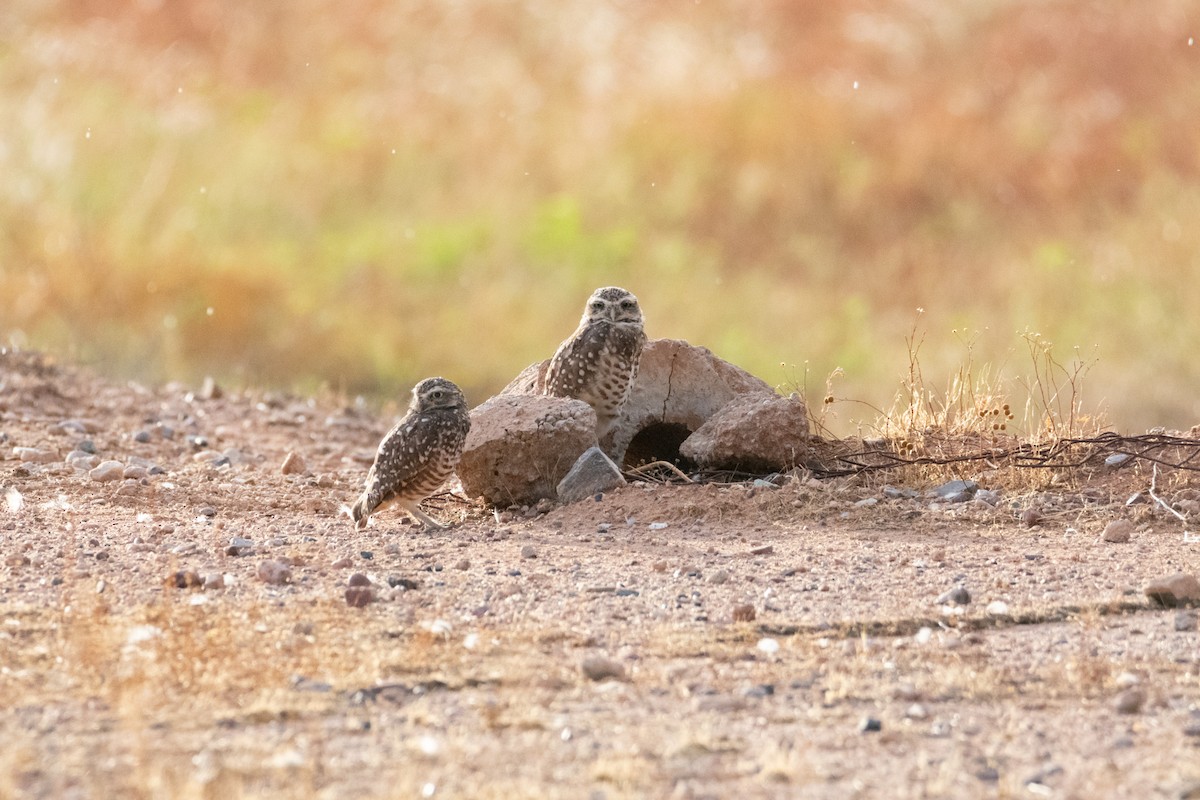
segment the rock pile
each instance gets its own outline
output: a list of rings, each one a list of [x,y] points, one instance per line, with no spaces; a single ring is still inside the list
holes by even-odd
[[[465,492],[495,505],[530,504],[542,499],[578,500],[591,492],[572,492],[561,498],[555,488],[585,451],[598,444],[615,465],[630,466],[662,460],[703,468],[761,472],[781,471],[806,462],[810,452],[807,410],[799,397],[781,397],[766,383],[704,349],[679,340],[661,339],[648,342],[643,352],[638,376],[618,421],[602,442],[594,441],[595,413],[583,402],[540,395],[548,361],[530,365],[502,391],[472,412],[472,426],[458,470]]]

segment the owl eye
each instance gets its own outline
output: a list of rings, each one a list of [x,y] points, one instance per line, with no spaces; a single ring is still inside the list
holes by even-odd
[[[636,303],[633,299],[626,299],[621,302],[622,308],[627,310],[635,307]]]
[[[432,399],[437,400],[441,400],[445,393],[441,390],[435,390],[430,395]]]
[[[590,308],[594,311],[599,311],[603,309],[605,305],[603,301],[596,300],[598,301],[594,301],[590,304]]]

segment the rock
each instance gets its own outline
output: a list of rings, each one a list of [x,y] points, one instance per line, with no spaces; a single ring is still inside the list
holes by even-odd
[[[614,426],[601,445],[617,465],[639,464],[657,460],[675,461],[680,444],[720,409],[737,396],[746,393],[775,394],[769,385],[734,365],[719,358],[706,348],[693,346],[682,340],[659,339],[648,342],[642,352],[637,378]],[[502,391],[501,395],[539,394],[548,360],[529,366]]]
[[[770,555],[774,553],[773,545],[763,545],[754,547],[750,549],[750,555]]]
[[[92,480],[100,482],[109,482],[122,479],[124,473],[125,465],[118,461],[110,460],[101,463],[89,471],[88,475]]]
[[[150,432],[143,429],[135,432],[132,437],[135,442],[143,444],[151,442],[152,438]]]
[[[739,604],[733,608],[731,617],[734,622],[750,622],[755,620],[756,616],[756,612],[755,607],[751,604]]]
[[[354,573],[348,578],[347,585],[350,587],[354,587],[371,586],[371,581],[364,573]]]
[[[212,376],[206,376],[203,381],[199,396],[201,399],[208,400],[218,399],[222,397],[224,393],[222,387],[218,384]]]
[[[253,553],[253,541],[240,536],[235,536],[230,538],[230,544],[226,547],[225,554],[232,556],[243,556]]]
[[[626,483],[625,479],[617,465],[597,446],[587,449],[576,461],[563,479],[557,484],[556,491],[558,499],[561,503],[570,504],[610,490]]]
[[[204,585],[204,581],[196,572],[188,570],[179,570],[167,578],[167,585],[180,589],[200,587]]]
[[[764,637],[759,640],[756,645],[757,650],[769,656],[773,656],[777,654],[781,648],[777,639],[769,637]]]
[[[963,606],[968,605],[971,601],[971,597],[969,592],[963,585],[958,585],[938,596],[935,601],[938,605],[946,605]]]
[[[209,573],[204,576],[202,585],[204,590],[213,590],[225,588],[226,583],[223,574],[219,573]]]
[[[101,461],[99,457],[91,453],[86,452],[82,450],[72,450],[65,459],[67,464],[77,469],[87,471],[99,465]]]
[[[394,575],[391,575],[386,579],[389,586],[394,589],[398,589],[404,591],[411,591],[419,589],[420,585],[419,581]]]
[[[773,393],[744,394],[727,403],[686,439],[679,448],[679,454],[705,469],[732,469],[748,472],[779,472],[804,464],[811,454],[808,416],[805,404],[797,397],[782,397]]]
[[[905,710],[905,718],[922,720],[928,718],[928,712],[924,705],[917,703],[913,703]]]
[[[1145,704],[1147,697],[1145,690],[1139,687],[1134,687],[1122,691],[1117,697],[1114,702],[1114,707],[1117,712],[1123,714],[1134,714],[1139,712]]]
[[[882,731],[882,723],[880,720],[868,716],[861,719],[858,726],[858,730],[862,733],[878,732]]]
[[[1174,620],[1174,630],[1178,632],[1185,632],[1197,630],[1197,613],[1189,611],[1180,611],[1176,613]]]
[[[50,451],[32,447],[22,447],[18,446],[13,448],[12,452],[14,457],[24,463],[49,463],[57,461],[58,457],[55,453]]]
[[[1200,585],[1195,576],[1184,573],[1177,574],[1154,580],[1147,584],[1144,590],[1145,595],[1160,606],[1169,608],[1200,603]]]
[[[1020,514],[1020,523],[1026,527],[1035,527],[1043,520],[1043,514],[1036,508],[1027,508]]]
[[[534,559],[538,557],[537,549],[532,545],[527,545],[522,546],[520,553],[522,559]]]
[[[984,490],[980,489],[975,494],[975,500],[984,503],[989,506],[995,506],[1000,502],[1001,497],[999,492],[991,490]]]
[[[1127,519],[1116,519],[1108,523],[1103,532],[1102,537],[1105,542],[1116,543],[1125,543],[1130,541],[1131,535],[1134,530],[1134,526],[1133,522]]]
[[[965,502],[974,498],[979,488],[978,483],[970,480],[952,480],[932,490],[928,495],[947,503]]]
[[[708,583],[716,585],[726,584],[730,578],[730,573],[722,568],[710,574],[707,579]]]
[[[348,606],[356,608],[364,607],[375,600],[375,593],[365,575],[357,574],[351,577],[351,581],[344,593],[344,598]],[[361,577],[367,583],[354,583],[354,579]]]
[[[996,600],[991,602],[987,605],[985,610],[988,615],[993,616],[1006,616],[1009,612],[1009,605],[1004,601],[1000,600]]]
[[[543,499],[555,499],[557,487],[583,452],[595,445],[595,413],[586,403],[574,399],[538,396],[497,395],[471,411],[471,427],[457,471],[466,495],[473,497],[482,497],[493,506],[532,505]]]
[[[58,427],[62,430],[68,432],[82,434],[94,434],[102,431],[102,426],[97,422],[93,420],[80,418],[71,418],[58,423]]]
[[[599,681],[611,678],[618,680],[626,680],[625,668],[618,661],[599,655],[589,655],[584,658],[580,665],[581,672],[590,680]]]
[[[307,467],[304,458],[299,454],[293,451],[289,451],[286,456],[280,468],[281,474],[286,475],[297,474],[301,474],[307,471]]]
[[[259,563],[256,572],[259,579],[266,583],[273,585],[279,585],[290,583],[292,579],[292,573],[290,567],[286,564],[280,561],[274,560],[266,560]]]

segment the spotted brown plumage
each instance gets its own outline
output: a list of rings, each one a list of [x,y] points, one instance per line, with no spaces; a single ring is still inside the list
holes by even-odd
[[[435,377],[420,381],[412,390],[412,400],[406,414],[381,441],[374,462],[367,475],[364,491],[352,507],[351,515],[358,529],[365,527],[372,514],[390,505],[398,505],[428,527],[444,527],[422,512],[417,504],[435,491],[454,473],[471,423],[465,397],[455,384],[443,378]]]
[[[597,439],[603,439],[615,422],[635,380],[643,347],[646,341],[643,316],[636,296],[620,287],[605,287],[596,290],[588,300],[579,326],[573,334],[559,346],[551,360],[544,377],[544,394],[585,400],[595,410],[597,418]]]

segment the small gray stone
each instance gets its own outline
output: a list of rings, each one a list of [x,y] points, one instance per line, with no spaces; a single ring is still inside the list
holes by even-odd
[[[1117,697],[1114,702],[1115,709],[1118,713],[1125,714],[1134,714],[1139,712],[1145,704],[1147,697],[1145,690],[1139,687],[1134,687],[1122,691]]]
[[[899,488],[887,485],[882,488],[883,495],[889,499],[911,499],[915,498],[919,495],[915,490]]]
[[[1182,632],[1195,631],[1197,628],[1197,614],[1192,611],[1180,611],[1176,613],[1174,620],[1174,627],[1175,631]]]
[[[1130,541],[1131,535],[1134,530],[1134,525],[1130,520],[1124,519],[1116,519],[1108,523],[1103,532],[1102,537],[1105,542],[1114,543],[1125,543]]]
[[[274,585],[279,585],[290,583],[292,579],[292,573],[290,567],[286,564],[280,561],[274,560],[266,560],[259,563],[256,572],[259,579],[266,583]]]
[[[239,536],[232,537],[228,546],[225,551],[227,555],[236,556],[240,556],[248,554],[253,551],[253,541]]]
[[[150,432],[145,430],[140,430],[135,432],[132,438],[136,443],[149,443],[152,439]]]
[[[61,430],[69,432],[85,434],[93,434],[101,431],[101,426],[97,422],[85,419],[74,418],[62,421],[57,425]]]
[[[118,461],[112,460],[105,461],[88,472],[89,476],[92,480],[100,482],[109,482],[119,480],[123,478],[124,474],[125,465]]]
[[[968,605],[971,601],[971,596],[968,590],[962,585],[958,585],[938,596],[935,601],[938,605],[948,605],[963,606]]]
[[[532,545],[526,544],[521,549],[520,554],[523,559],[534,559],[538,557],[537,549]]]
[[[974,497],[979,488],[977,482],[968,480],[952,480],[932,490],[929,494],[946,502],[964,502]]]
[[[582,661],[580,667],[581,671],[589,680],[600,681],[610,678],[618,680],[626,680],[625,668],[618,661],[599,655],[588,655]]]
[[[995,506],[999,503],[1001,498],[998,492],[991,490],[978,490],[975,495],[975,499],[984,503],[990,506]]]
[[[559,501],[568,504],[592,497],[599,493],[608,491],[627,482],[616,465],[597,445],[589,448],[580,455],[566,475],[557,485],[556,490]]]
[[[882,731],[882,723],[880,720],[868,716],[861,719],[858,726],[858,730],[862,733],[870,733]]]
[[[708,582],[712,584],[719,585],[727,583],[730,578],[729,572],[723,569],[719,569],[711,574],[707,579]]]
[[[67,464],[77,469],[87,471],[99,465],[101,460],[98,456],[81,450],[72,450],[65,459]]]

